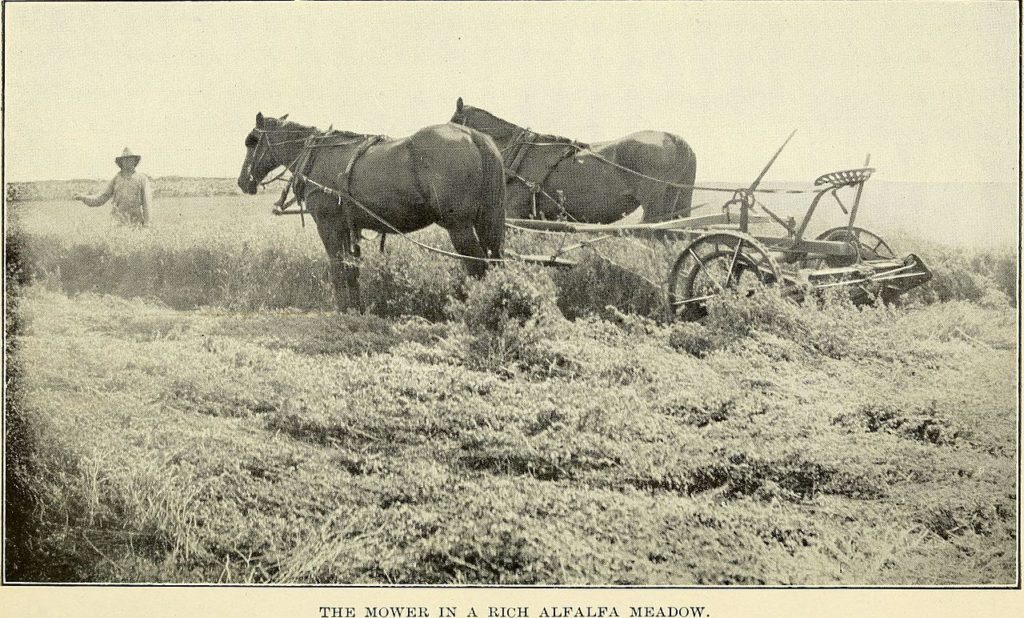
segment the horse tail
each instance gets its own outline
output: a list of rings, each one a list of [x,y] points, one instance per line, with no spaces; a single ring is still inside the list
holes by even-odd
[[[473,141],[481,157],[482,172],[478,198],[478,208],[474,223],[474,227],[481,245],[488,258],[500,259],[502,254],[505,226],[505,175],[502,155],[491,138],[482,132],[470,130]]]
[[[687,217],[691,214],[693,187],[696,177],[696,168],[697,164],[696,155],[687,142],[680,137],[670,133],[670,137],[675,144],[679,162],[678,175],[674,178],[674,182],[684,186],[676,187],[674,191],[669,191],[667,195],[672,195],[672,204],[669,204],[666,214],[679,217]]]
[[[635,168],[655,178],[644,178],[639,184],[639,198],[644,207],[643,223],[663,221],[675,217],[686,217],[690,215],[692,202],[693,185],[696,175],[696,158],[690,146],[679,136],[669,133],[661,133],[661,146],[656,157],[652,154],[651,164],[645,168]]]

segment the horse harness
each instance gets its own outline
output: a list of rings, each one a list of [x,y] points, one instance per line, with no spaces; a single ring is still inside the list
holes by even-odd
[[[365,136],[353,152],[345,168],[337,177],[337,188],[327,187],[309,178],[309,174],[315,161],[315,151],[319,148],[348,146],[356,141],[350,138],[345,141],[334,143],[324,143],[326,138],[334,137],[329,135],[309,135],[293,166],[295,171],[277,203],[279,209],[284,210],[294,203],[299,203],[300,213],[306,211],[305,200],[311,192],[318,191],[336,197],[348,238],[345,246],[352,257],[356,258],[360,257],[359,236],[354,226],[352,206],[356,201],[352,194],[352,172],[357,161],[373,146],[388,139],[385,135]],[[386,234],[380,233],[380,246],[383,251]],[[291,201],[286,201],[289,190],[294,196]]]
[[[542,194],[555,204],[560,219],[573,219],[564,208],[564,195],[558,191],[558,197],[554,198],[543,189],[543,185],[562,161],[574,155],[581,150],[589,149],[588,145],[574,140],[564,143],[565,148],[539,179],[535,181],[526,178],[520,174],[520,170],[528,154],[536,147],[563,145],[563,142],[535,142],[539,134],[524,128],[503,151],[505,170],[510,177],[523,183],[531,191],[531,218],[542,218],[543,213],[539,210],[537,202],[537,195]]]

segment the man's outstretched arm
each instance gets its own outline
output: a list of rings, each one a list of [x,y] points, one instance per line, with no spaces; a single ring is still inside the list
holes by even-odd
[[[94,196],[79,194],[75,195],[74,199],[82,202],[90,207],[98,207],[103,205],[112,197],[114,189],[114,179],[112,179],[101,194]]]

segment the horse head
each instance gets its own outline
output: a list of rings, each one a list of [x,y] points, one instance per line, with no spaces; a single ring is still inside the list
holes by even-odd
[[[301,149],[304,138],[317,130],[313,127],[306,127],[286,120],[287,114],[279,118],[264,117],[262,113],[257,113],[255,126],[245,138],[245,144],[247,151],[238,180],[238,185],[246,194],[255,194],[261,181],[275,168],[292,163]]]
[[[502,119],[481,108],[465,105],[460,96],[456,103],[456,110],[449,122],[469,127],[487,134],[500,145],[515,138],[522,132],[523,128]]]

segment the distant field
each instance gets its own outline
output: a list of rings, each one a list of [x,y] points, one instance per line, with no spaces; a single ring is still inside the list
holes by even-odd
[[[69,201],[77,193],[95,194],[103,190],[110,178],[102,179],[63,180],[7,183],[6,194],[8,201]],[[178,177],[153,177],[154,197],[197,197],[240,194],[235,179]]]
[[[912,294],[905,307],[854,309],[838,299],[798,307],[772,295],[723,299],[701,325],[660,324],[660,289],[676,246],[622,238],[567,272],[518,267],[498,270],[481,284],[467,282],[458,264],[390,238],[384,255],[367,242],[362,280],[372,314],[334,314],[326,281],[326,260],[312,224],[268,215],[274,195],[161,198],[152,230],[116,228],[107,211],[65,201],[23,201],[8,205],[9,308],[8,514],[16,523],[7,541],[8,576],[20,580],[181,582],[937,585],[1014,584],[1017,555],[1016,254],[1009,248],[961,248],[906,234],[892,237],[900,252],[918,251],[936,271],[936,282]],[[561,240],[511,235],[509,244],[523,253],[553,251]],[[445,234],[427,229],[416,237],[447,248]]]

